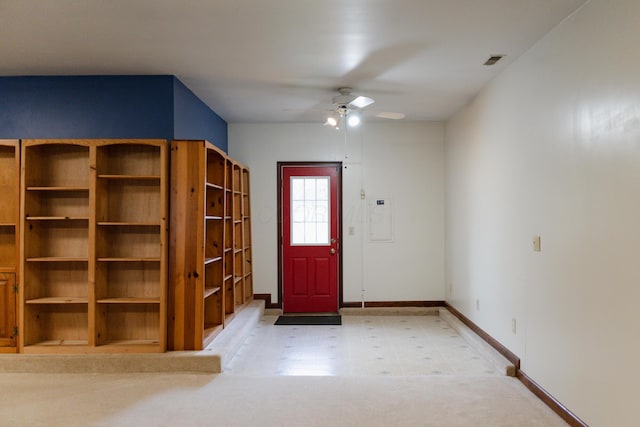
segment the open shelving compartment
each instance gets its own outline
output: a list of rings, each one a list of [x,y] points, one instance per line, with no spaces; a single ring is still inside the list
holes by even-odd
[[[234,282],[234,293],[236,306],[244,305],[245,299],[243,264],[243,237],[242,182],[242,168],[240,164],[234,162],[233,167],[233,186],[233,254],[234,264],[233,268]]]
[[[95,209],[96,214],[95,253],[95,295],[96,313],[94,334],[96,343],[107,351],[130,351],[143,352],[164,351],[166,347],[166,274],[167,164],[166,141],[130,141],[99,144],[96,149],[96,186]]]
[[[242,219],[243,223],[242,227],[243,253],[244,302],[247,302],[251,300],[253,295],[252,268],[251,230],[250,189],[250,181],[249,170],[245,167],[243,167],[241,172],[242,178]]]
[[[91,343],[88,335],[89,315],[89,252],[90,146],[83,142],[42,144],[35,141],[23,141],[21,180],[22,184],[20,274],[21,279],[20,306],[20,348],[25,352],[85,351]]]
[[[224,165],[225,177],[225,197],[224,236],[224,279],[225,299],[224,303],[225,315],[225,320],[230,321],[235,314],[235,299],[234,294],[235,290],[234,269],[234,248],[233,231],[234,227],[233,206],[233,200],[234,196],[233,187],[233,161],[227,158]]]
[[[209,143],[205,143],[206,158],[205,162],[204,227],[204,267],[203,290],[202,348],[206,347],[224,327],[224,285],[223,281],[224,261],[224,234],[225,198],[225,160],[224,155],[214,148]]]

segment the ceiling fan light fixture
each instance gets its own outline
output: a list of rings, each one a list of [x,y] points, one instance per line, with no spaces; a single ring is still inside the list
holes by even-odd
[[[374,103],[375,102],[372,98],[364,96],[356,96],[351,93],[352,89],[349,87],[343,87],[338,89],[340,95],[332,97],[332,101],[335,107],[338,108],[342,106],[347,108],[354,109],[362,109]]]
[[[326,121],[325,124],[326,126],[337,127],[338,123],[338,119],[335,116],[335,114],[332,114],[328,116]]]

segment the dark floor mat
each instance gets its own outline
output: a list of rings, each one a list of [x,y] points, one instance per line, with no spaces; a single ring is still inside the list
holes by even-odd
[[[275,323],[275,325],[341,325],[341,315],[312,316],[300,316],[297,315],[293,316],[280,316]]]

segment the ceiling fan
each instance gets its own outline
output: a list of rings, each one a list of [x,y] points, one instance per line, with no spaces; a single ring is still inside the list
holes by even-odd
[[[351,87],[343,87],[338,89],[339,95],[332,97],[333,109],[327,118],[325,125],[339,129],[341,122],[345,122],[350,126],[358,126],[360,123],[360,111],[366,108],[375,102],[372,98],[365,96],[361,96],[353,95]],[[391,119],[401,119],[405,117],[404,113],[383,112],[376,114],[376,117]]]

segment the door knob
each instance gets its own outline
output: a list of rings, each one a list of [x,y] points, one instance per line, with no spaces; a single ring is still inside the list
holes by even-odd
[[[335,248],[331,248],[330,250],[330,254],[333,255],[337,252],[336,251]]]

